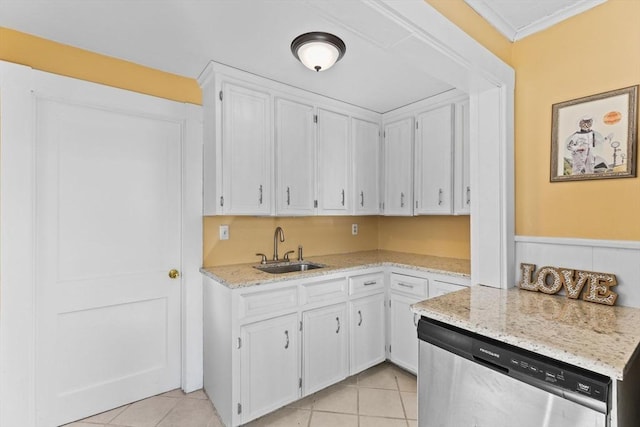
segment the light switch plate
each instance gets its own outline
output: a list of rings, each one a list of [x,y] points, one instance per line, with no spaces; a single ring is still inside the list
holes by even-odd
[[[356,223],[354,224],[352,224],[352,235],[358,235],[358,224]]]
[[[227,225],[220,225],[219,230],[219,239],[222,240],[229,240],[229,226]]]

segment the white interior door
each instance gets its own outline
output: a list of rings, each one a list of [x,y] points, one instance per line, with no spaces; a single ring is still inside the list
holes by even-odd
[[[180,277],[173,280],[167,275],[170,269],[181,269],[181,123],[147,113],[150,100],[143,95],[128,94],[126,108],[120,99],[111,106],[109,99],[101,98],[99,108],[95,95],[78,96],[74,80],[59,81],[74,95],[73,103],[52,99],[37,98],[36,153],[36,277],[36,407],[39,427],[58,425],[180,386]]]

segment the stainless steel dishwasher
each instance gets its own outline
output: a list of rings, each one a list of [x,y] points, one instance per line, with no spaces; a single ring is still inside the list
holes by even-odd
[[[605,427],[609,425],[609,405],[611,380],[607,377],[439,322],[422,317],[418,325],[419,352],[418,395],[418,421],[420,427]]]

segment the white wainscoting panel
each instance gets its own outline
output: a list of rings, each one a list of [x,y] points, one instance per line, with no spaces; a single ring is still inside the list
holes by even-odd
[[[520,263],[533,263],[539,268],[543,266],[563,267],[616,274],[618,285],[611,289],[619,295],[616,305],[634,307],[640,307],[640,241],[618,241],[566,238],[516,236],[516,279],[521,280]]]

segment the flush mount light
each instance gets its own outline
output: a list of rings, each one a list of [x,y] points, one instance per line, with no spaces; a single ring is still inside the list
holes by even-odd
[[[335,35],[323,32],[309,32],[301,35],[295,38],[291,44],[291,50],[294,56],[304,65],[308,68],[317,72],[327,70],[343,57],[346,47],[343,41]]]

